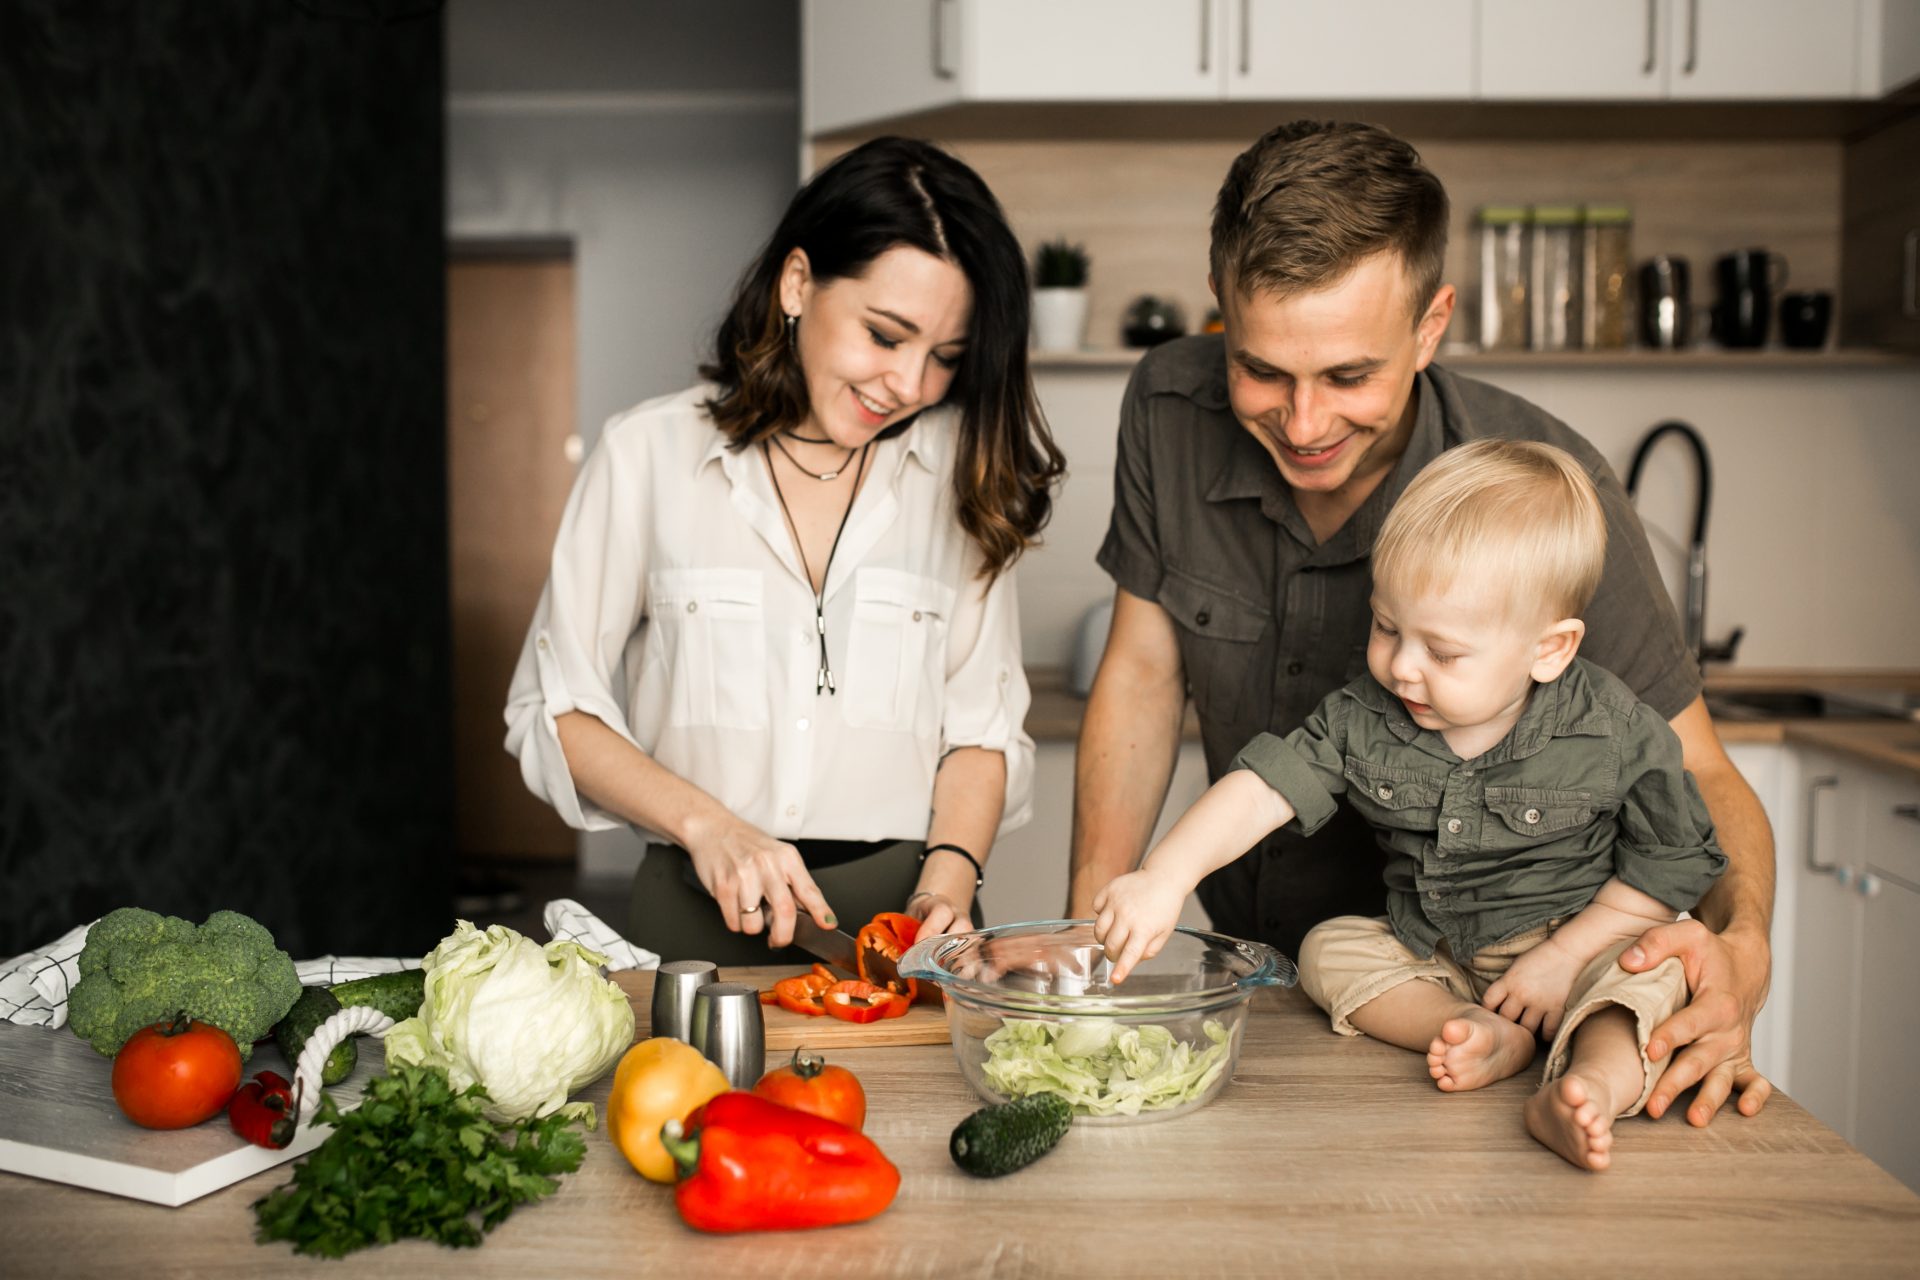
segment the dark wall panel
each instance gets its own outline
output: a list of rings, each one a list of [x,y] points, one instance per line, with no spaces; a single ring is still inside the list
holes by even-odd
[[[197,917],[226,906],[258,916],[292,952],[420,953],[448,926],[450,792],[445,529],[441,20],[431,6],[366,0],[134,0],[115,3],[9,0],[0,7],[0,619],[0,957],[123,904]]]

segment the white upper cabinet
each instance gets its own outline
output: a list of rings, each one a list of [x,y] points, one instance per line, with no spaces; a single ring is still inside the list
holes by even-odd
[[[1474,96],[1476,0],[1344,0],[1340,3],[1321,3],[1316,0],[1222,0],[1227,34],[1226,96],[1231,99],[1323,101],[1346,100],[1467,100]]]
[[[1121,101],[1216,100],[1221,94],[1223,36],[1219,0],[949,0],[959,19],[962,90],[967,99],[987,101]]]
[[[1859,10],[1854,0],[1667,0],[1669,24],[1667,92],[1674,99],[1742,100],[1848,98],[1856,94],[1856,63],[1860,45]]]
[[[1479,97],[1496,100],[1632,100],[1661,98],[1666,88],[1667,26],[1663,16],[1666,0],[1479,0],[1480,26]]]
[[[1083,102],[1582,101],[1718,100],[1743,101],[1875,98],[1920,75],[1920,0],[805,0],[802,28],[805,129],[812,135],[959,103]]]

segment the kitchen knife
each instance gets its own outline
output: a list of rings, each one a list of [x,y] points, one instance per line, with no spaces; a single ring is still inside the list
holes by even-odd
[[[796,913],[793,943],[828,964],[853,977],[858,976],[856,939],[843,930],[820,928],[805,911]]]

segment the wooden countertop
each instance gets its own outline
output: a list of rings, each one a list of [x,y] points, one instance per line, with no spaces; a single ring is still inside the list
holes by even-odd
[[[845,1049],[835,1059],[860,1074],[871,1099],[867,1130],[904,1172],[900,1198],[874,1222],[822,1232],[706,1238],[679,1223],[669,1189],[641,1180],[596,1129],[584,1165],[551,1200],[517,1211],[477,1249],[452,1250],[415,1242],[365,1250],[338,1264],[305,1264],[284,1245],[255,1245],[249,1204],[285,1177],[268,1173],[174,1210],[12,1175],[0,1175],[7,1273],[31,1278],[139,1274],[251,1278],[265,1275],[511,1277],[953,1277],[1482,1274],[1772,1276],[1910,1276],[1920,1249],[1920,1199],[1782,1095],[1751,1120],[1725,1110],[1709,1130],[1693,1130],[1680,1119],[1621,1121],[1614,1169],[1598,1175],[1577,1172],[1525,1135],[1520,1110],[1532,1073],[1476,1093],[1445,1096],[1432,1087],[1419,1056],[1369,1041],[1336,1037],[1299,992],[1261,992],[1234,1082],[1206,1109],[1159,1125],[1076,1129],[1042,1162],[1002,1180],[973,1180],[952,1166],[945,1147],[951,1128],[977,1105],[945,1046]],[[55,1033],[0,1025],[0,1036]],[[604,1105],[605,1080],[584,1096]]]

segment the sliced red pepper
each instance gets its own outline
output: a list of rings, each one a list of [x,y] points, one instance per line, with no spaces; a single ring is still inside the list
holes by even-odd
[[[781,1008],[806,1016],[820,1016],[828,1011],[824,1003],[824,997],[833,981],[814,972],[779,980],[774,986],[775,1000]]]
[[[235,1133],[256,1145],[281,1150],[290,1144],[296,1132],[296,1116],[295,1094],[289,1082],[273,1071],[262,1071],[237,1090],[227,1108],[231,1127]]]
[[[897,970],[899,959],[916,939],[921,923],[917,918],[901,913],[881,912],[856,935],[857,965],[861,979],[901,995],[907,1003],[913,1001],[919,989],[914,979],[899,977]]]
[[[885,1210],[897,1194],[901,1175],[872,1139],[845,1125],[770,1102],[747,1092],[733,1091],[719,1094],[681,1120],[667,1120],[660,1137],[680,1169],[674,1197],[683,1220],[696,1229],[713,1232],[810,1228],[863,1221]]]
[[[909,1006],[909,997],[858,979],[836,983],[825,995],[826,1011],[833,1017],[856,1023],[866,1023],[905,1015]]]

